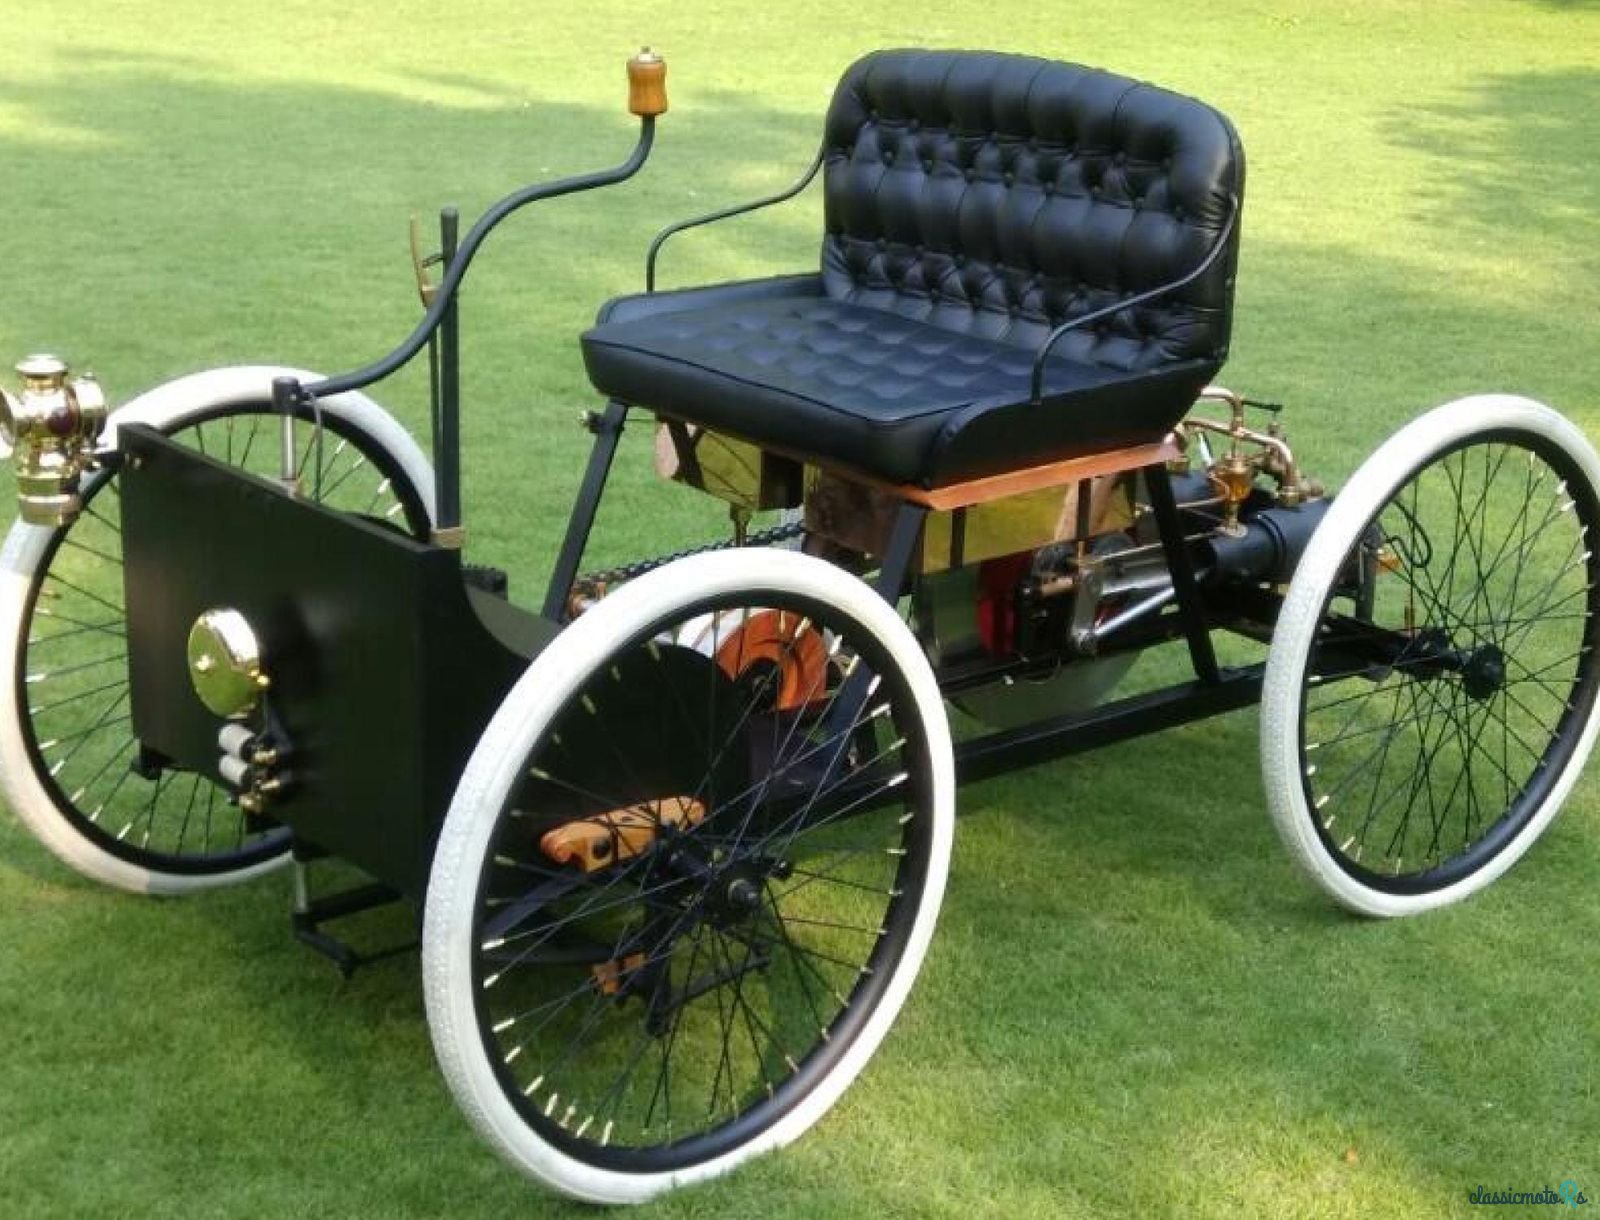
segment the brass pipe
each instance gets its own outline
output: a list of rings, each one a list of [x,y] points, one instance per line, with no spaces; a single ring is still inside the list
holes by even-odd
[[[1242,441],[1258,445],[1276,455],[1279,469],[1271,472],[1278,478],[1286,503],[1298,503],[1303,496],[1297,465],[1292,450],[1282,438],[1246,427],[1241,423],[1226,424],[1200,417],[1193,417],[1183,421],[1181,428],[1193,427],[1226,436],[1237,443]]]

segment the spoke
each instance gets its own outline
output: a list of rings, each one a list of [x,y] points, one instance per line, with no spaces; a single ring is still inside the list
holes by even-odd
[[[250,431],[245,441],[244,447],[238,462],[239,468],[248,469],[249,457],[257,435],[262,417],[261,415],[252,413],[249,417],[251,422]]]
[[[1586,585],[1572,591],[1526,618],[1516,630],[1505,635],[1500,642],[1500,647],[1508,653],[1523,643],[1537,624],[1551,621],[1546,616],[1548,611],[1564,605],[1579,597],[1589,597],[1594,591],[1594,586]]]
[[[183,843],[187,833],[199,792],[201,780],[200,774],[196,773],[193,778],[190,795],[179,828],[176,846],[173,854],[182,854]]]
[[[76,549],[115,566],[121,566],[123,562],[122,556],[114,556],[82,542],[68,534],[63,540],[63,545]]]
[[[1527,513],[1518,513],[1519,525],[1515,535],[1518,539],[1517,551],[1507,551],[1514,532],[1508,530],[1499,550],[1473,591],[1476,605],[1476,594],[1481,590],[1486,591],[1491,580],[1499,571],[1502,564],[1514,554],[1518,557],[1518,574],[1529,549],[1528,537],[1530,533]],[[1547,511],[1545,516],[1532,528],[1533,546],[1537,546],[1545,528],[1561,515],[1558,498]],[[1529,474],[1521,503],[1529,504],[1533,482],[1530,465]],[[1515,601],[1515,584],[1512,585],[1512,605]]]
[[[1347,767],[1346,773],[1334,787],[1325,790],[1319,799],[1324,804],[1330,803],[1344,791],[1346,787],[1365,775],[1367,764],[1384,752],[1389,744],[1410,721],[1404,720],[1397,722],[1392,719],[1385,737],[1376,744],[1354,764]],[[1369,696],[1375,692],[1369,692]]]
[[[129,750],[137,747],[137,741],[130,737],[120,749],[108,755],[93,774],[68,797],[69,803],[76,806],[88,791],[101,779],[114,763],[126,755]],[[114,796],[116,792],[131,773],[131,769],[124,771],[121,778],[109,794]]]
[[[357,453],[345,470],[330,484],[325,485],[321,497],[322,502],[327,502],[349,478],[366,465],[367,459],[364,454]],[[335,462],[339,455],[337,450],[334,457]],[[345,442],[341,441],[340,448],[342,449]],[[384,483],[380,483],[380,494]]]
[[[125,631],[115,630],[116,624],[126,621],[121,617],[101,623],[89,623],[42,605],[35,605],[33,615],[37,618],[41,617],[70,624],[75,627],[90,631],[102,630],[120,637],[125,636]],[[43,638],[40,642],[61,638],[58,634]]]
[[[1489,708],[1492,715],[1499,716],[1500,714],[1496,708],[1496,704],[1494,700],[1485,701],[1485,706]],[[1506,776],[1507,780],[1511,780],[1514,778],[1502,770],[1502,774]],[[1535,754],[1536,760],[1542,756]],[[1487,760],[1493,762],[1492,757]],[[1522,785],[1518,785],[1519,792]],[[1509,800],[1506,806],[1509,809]],[[1494,765],[1499,766],[1496,762]]]
[[[767,846],[782,829],[773,832],[759,842],[758,848],[766,854],[781,856],[790,851],[797,838],[803,834],[810,835],[823,828],[847,817],[858,809],[871,806],[884,794],[901,786],[908,777],[908,773],[902,771],[891,777],[878,787],[867,792],[817,821],[808,824],[804,818],[815,804],[816,797],[786,825],[792,825],[787,837],[781,846],[774,852]],[[885,849],[896,852],[902,849]]]
[[[212,829],[214,808],[218,792],[218,786],[214,783],[209,783],[207,801],[204,816],[204,827],[202,849],[209,852],[212,839]]]
[[[1507,737],[1521,748],[1533,762],[1535,770],[1544,765],[1544,752],[1534,750],[1516,730],[1511,728],[1504,711],[1498,704],[1491,702],[1490,706],[1494,715],[1498,718]],[[1508,779],[1512,778],[1508,769],[1507,774]],[[1519,785],[1519,789],[1524,785]]]
[[[52,633],[45,636],[30,636],[27,642],[31,648],[53,644],[63,640],[93,633],[110,636],[115,639],[126,639],[126,632],[117,629],[111,624],[89,624],[79,627],[75,627],[65,631]]]
[[[1571,693],[1570,689],[1564,690],[1548,679],[1530,674],[1519,678],[1508,679],[1506,683],[1507,692],[1514,687],[1532,684],[1563,707],[1568,707]]]
[[[1519,616],[1531,623],[1541,621],[1544,615],[1568,603],[1576,597],[1592,592],[1592,585],[1586,580],[1581,587],[1557,598],[1561,581],[1572,572],[1587,566],[1589,560],[1587,554],[1583,554],[1584,540],[1581,534],[1575,537],[1552,577],[1528,602],[1526,606],[1519,602],[1511,606],[1511,616]],[[1501,647],[1509,649],[1511,636],[1507,635],[1500,642]],[[1517,634],[1525,633],[1529,628],[1525,624]]]
[[[752,716],[770,693],[782,667],[782,662],[789,659],[798,641],[798,635],[788,641],[779,663],[772,666],[764,673],[741,714],[725,738],[707,769],[703,780],[693,795],[694,800],[704,796],[706,787],[734,742],[740,739],[740,734]],[[746,813],[742,833],[758,803],[752,800]],[[713,697],[719,684],[712,682]],[[741,660],[744,637],[741,636]],[[838,699],[837,691],[833,698]]]
[[[126,659],[126,653],[118,653],[57,669],[42,671],[36,674],[27,674],[25,681],[29,684],[37,684],[58,679],[76,673]]]
[[[769,905],[782,939],[790,949],[788,956],[797,981],[818,1032],[822,1037],[827,1038],[827,1025],[817,1007],[810,983],[801,967],[802,962],[816,974],[816,968],[800,954],[793,952],[794,940],[788,929],[788,921],[781,909],[779,895],[773,893],[769,882],[764,885]]]
[[[118,616],[119,621],[126,621],[126,608],[110,601],[78,586],[52,569],[45,577],[45,583],[55,583],[92,600]]]
[[[142,818],[153,825],[155,809],[170,773],[163,772],[158,777],[151,790],[149,800],[141,813],[135,814],[134,818],[118,833],[118,840],[124,840]],[[145,837],[148,842],[148,828]]]
[[[365,514],[370,516],[375,514],[384,496],[391,492],[392,483],[391,479],[387,477],[380,481],[366,505],[364,510]]]
[[[744,981],[748,976],[749,963],[755,951],[753,943],[745,942],[743,959],[735,966],[733,951],[728,949],[726,941],[714,932],[713,939],[715,946],[723,951],[723,957],[731,972],[735,975],[730,1009],[742,1017],[742,1024],[750,1042],[755,1069],[770,1096],[773,1090],[773,1082],[767,1074],[766,1059],[752,1021],[752,1009],[743,996]]]
[[[1390,724],[1372,725],[1359,729],[1352,729],[1331,737],[1318,740],[1307,745],[1307,752],[1330,749],[1347,741],[1353,740],[1376,733],[1383,732],[1392,727],[1394,721]],[[1401,721],[1401,725],[1415,722],[1418,717],[1410,716]],[[1401,688],[1400,683],[1388,689],[1393,692],[1398,692]],[[1345,723],[1353,723],[1354,716]],[[1373,698],[1381,692],[1373,692]]]
[[[105,706],[93,724],[88,728],[42,743],[38,746],[41,756],[46,751],[70,741],[76,742],[68,752],[50,764],[51,775],[57,775],[92,737],[108,729],[131,720],[131,713],[113,718],[111,714],[127,699],[129,693],[125,691]]]
[[[114,522],[100,513],[91,502],[85,502],[83,509],[88,518],[98,521],[107,531],[120,539],[121,529],[119,522]],[[122,561],[118,558],[111,561],[120,565]]]
[[[1410,715],[1405,720],[1405,724],[1417,724],[1419,718],[1415,689],[1409,685],[1404,687],[1397,687],[1394,692],[1394,706],[1391,712],[1391,730],[1385,748],[1374,773],[1373,786],[1369,795],[1367,814],[1356,834],[1355,840],[1358,845],[1357,858],[1366,845],[1367,836],[1381,807],[1376,803],[1382,785],[1393,743],[1400,731],[1395,726],[1399,721],[1399,711],[1402,692],[1409,698]],[[1333,813],[1324,823],[1324,828],[1328,829],[1338,813]]]
[[[849,924],[833,921],[821,920],[791,915],[787,917],[787,923],[828,928],[862,934],[876,938],[881,937],[885,930],[881,927],[875,928]]]
[[[1513,692],[1509,684],[1499,692],[1515,705],[1552,739],[1557,735],[1557,726],[1546,723],[1542,717],[1531,709],[1520,699]],[[1565,709],[1564,700],[1562,705]]]
[[[43,714],[111,690],[126,687],[127,683],[123,678],[117,678],[108,683],[43,704],[28,707],[28,712],[31,717],[36,718]]]
[[[649,1128],[658,1100],[664,1104],[669,1139],[672,1131],[670,1067],[671,1058],[683,1021],[680,1015],[674,1015],[669,1032],[665,1038],[658,1040],[661,1051],[658,1073],[644,1120],[644,1127]],[[704,939],[706,935],[706,925],[702,924],[693,931],[693,941],[689,958],[684,973],[686,987],[694,981]],[[671,980],[669,968],[666,983],[670,990]]]
[[[785,897],[813,881],[822,880],[838,886],[860,890],[878,896],[892,896],[893,890],[872,886],[835,876],[834,871],[845,866],[853,859],[872,850],[867,848],[858,848],[853,850],[828,871],[818,872],[791,865],[790,874],[807,878],[806,882],[800,883],[783,891],[775,897]]]
[[[849,961],[815,949],[795,944],[791,947],[796,951],[811,958],[840,966],[856,974],[867,974],[871,972],[869,968],[859,963]],[[782,945],[783,941],[754,929],[750,934],[753,939],[768,945]]]
[[[594,918],[607,912],[639,904],[652,895],[676,888],[681,890],[685,883],[676,877],[657,885],[611,897],[609,901],[599,901],[609,893],[610,886],[596,888],[589,903],[550,922],[521,932],[511,930],[523,921],[540,913],[543,905],[517,903],[484,927],[484,943],[497,947],[532,936],[541,936],[534,944],[519,946],[519,955],[501,969],[513,968],[546,943],[559,931],[581,920]],[[682,908],[662,903],[643,903],[664,912],[678,913]],[[562,891],[556,898],[565,897],[571,891]]]

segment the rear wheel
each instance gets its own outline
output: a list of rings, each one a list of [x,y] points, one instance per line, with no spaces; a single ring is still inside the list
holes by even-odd
[[[146,778],[133,768],[137,753],[129,705],[118,474],[104,469],[85,480],[83,514],[59,529],[16,523],[0,552],[0,786],[12,810],[54,854],[78,871],[105,884],[137,892],[180,893],[248,879],[287,860],[288,832],[251,825],[223,789],[203,776],[166,770]],[[431,521],[432,473],[426,458],[399,423],[364,395],[348,394],[324,402],[320,481],[314,474],[319,459],[310,428],[301,428],[304,494],[332,507],[373,517],[422,537]],[[130,402],[112,416],[112,426],[144,423],[219,461],[271,478],[279,472],[279,433],[269,394],[272,377],[286,373],[310,382],[316,375],[293,370],[251,367],[215,370],[170,382]]]
[[[746,550],[686,558],[628,584],[584,615],[541,654],[505,700],[467,766],[438,843],[424,923],[424,973],[431,1031],[443,1070],[463,1109],[492,1145],[527,1174],[562,1193],[597,1202],[632,1202],[722,1172],[800,1135],[841,1095],[886,1034],[917,973],[937,916],[951,847],[954,796],[950,742],[936,683],[919,646],[893,610],[859,580],[817,559],[784,551]]]
[[[1513,865],[1555,817],[1593,748],[1600,673],[1600,562],[1594,546],[1600,521],[1600,459],[1580,432],[1555,412],[1529,400],[1497,395],[1463,399],[1418,418],[1379,449],[1342,490],[1305,553],[1279,616],[1263,693],[1263,772],[1274,821],[1295,858],[1313,880],[1341,904],[1362,913],[1385,916],[1413,913],[1465,898]]]

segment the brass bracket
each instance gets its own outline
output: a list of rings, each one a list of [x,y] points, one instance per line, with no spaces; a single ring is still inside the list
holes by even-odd
[[[423,256],[419,219],[414,213],[410,219],[409,235],[410,255],[416,280],[418,295],[425,309],[430,308],[437,292],[437,287],[432,281],[427,269],[443,263],[443,255],[439,253]]]
[[[446,527],[437,527],[432,530],[430,537],[432,544],[445,549],[458,550],[463,549],[466,535],[465,527],[460,525]]]

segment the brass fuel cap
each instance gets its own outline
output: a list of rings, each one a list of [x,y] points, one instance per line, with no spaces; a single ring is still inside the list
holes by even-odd
[[[255,709],[262,693],[271,683],[263,669],[260,645],[254,630],[240,612],[225,607],[206,610],[195,622],[188,636],[187,655],[191,682],[201,702],[216,715],[230,719],[242,719]]]

